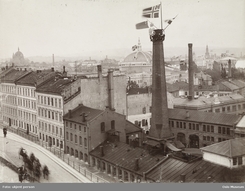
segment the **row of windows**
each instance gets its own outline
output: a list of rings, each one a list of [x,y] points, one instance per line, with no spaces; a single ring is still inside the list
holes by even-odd
[[[61,104],[61,99],[59,98],[55,98],[44,96],[42,96],[38,95],[38,103],[41,104],[42,104],[55,107],[57,108],[61,108],[62,107]]]
[[[102,122],[101,125],[101,133],[105,133],[105,122]],[[115,120],[112,120],[111,123],[111,129],[115,129]]]
[[[203,136],[203,140],[206,141],[210,141],[214,142],[214,137],[207,136]]]
[[[242,156],[238,157],[234,157],[233,160],[233,165],[242,165],[243,163]]]
[[[136,125],[140,127],[147,126],[148,126],[148,120],[146,119],[142,119],[141,121],[137,121],[136,119],[135,124]]]
[[[221,134],[225,134],[230,135],[230,128],[222,127],[219,126],[218,129],[218,133]]]
[[[55,127],[54,125],[48,124],[44,122],[39,121],[39,130],[40,130],[51,133],[58,135],[59,133],[61,137],[62,135],[62,128],[58,128],[57,126]],[[57,130],[61,129],[60,130],[60,131]]]
[[[70,138],[69,135],[69,134],[70,133],[66,132],[66,137],[67,141],[69,141],[73,142],[73,139],[76,145],[78,142],[78,136],[75,134],[74,136],[71,132],[70,134]],[[80,135],[79,138],[79,145],[83,145],[83,143],[84,143],[85,148],[87,145],[87,138],[84,138],[84,142],[83,141],[83,139]]]
[[[2,110],[5,114],[12,115],[16,116],[17,114],[17,109],[15,108],[10,107],[6,106],[2,106]]]
[[[5,124],[8,124],[10,126],[18,126],[18,121],[5,116],[3,116],[3,122],[4,120]]]
[[[37,102],[26,99],[18,98],[18,106],[20,106],[32,109],[36,109],[36,103]]]
[[[2,92],[9,93],[15,93],[15,86],[6,85],[2,85]]]
[[[238,104],[240,105],[235,105],[219,108],[215,109],[215,113],[220,113],[221,111],[224,112],[228,112],[240,110],[244,110],[245,108],[245,104]]]
[[[30,125],[32,124],[28,124],[22,121],[19,121],[19,127],[23,129],[27,129],[28,127],[29,131],[30,132],[37,133],[37,127],[35,126]]]
[[[36,123],[37,119],[36,115],[35,114],[31,114],[31,113],[20,110],[18,110],[18,116],[23,119],[29,121],[30,121],[34,123]]]
[[[85,125],[82,129],[82,126],[74,123],[75,124],[72,123],[68,123],[66,120],[66,126],[67,128],[71,127],[69,128],[74,128],[74,130],[76,130],[78,126],[79,131],[80,131],[84,130],[82,131],[86,133],[87,129],[87,128]],[[70,124],[70,126],[68,125]]]
[[[62,113],[60,112],[53,111],[42,108],[38,108],[38,114],[41,118],[42,117],[46,118],[51,119],[62,122],[63,120]]]
[[[8,104],[17,105],[16,98],[16,96],[8,95],[7,96],[3,96],[3,102]]]
[[[223,134],[231,135],[230,134],[230,128],[228,127],[220,127],[219,125],[218,129],[218,133]],[[203,125],[202,130],[205,132],[214,132],[214,126],[212,125]],[[199,130],[199,124],[195,123],[188,123],[188,128],[191,130]],[[176,124],[176,128],[181,128],[186,129],[187,127],[187,123],[185,122],[181,122],[177,121]],[[175,127],[174,121],[171,121],[170,119],[169,123],[171,127]]]
[[[53,145],[58,147],[63,148],[63,141],[61,141],[58,139],[57,139],[50,137],[49,139],[48,135],[44,136],[46,135],[40,133],[39,136],[40,140],[42,140],[48,142]]]
[[[75,150],[75,153],[73,148],[70,149],[67,145],[66,149],[66,153],[71,155],[72,156],[76,156],[74,157],[78,158],[78,150]],[[86,163],[88,159],[88,155],[85,153],[84,155],[81,151],[79,157],[80,160],[84,160]]]
[[[26,88],[22,88],[18,87],[17,90],[18,95],[20,95],[28,97],[35,97],[35,93],[34,89]]]

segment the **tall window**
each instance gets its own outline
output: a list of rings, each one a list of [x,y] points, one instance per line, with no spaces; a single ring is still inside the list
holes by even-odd
[[[101,133],[104,133],[105,131],[105,122],[102,122],[101,125]]]
[[[206,125],[203,125],[203,131],[206,131]]]
[[[211,126],[211,132],[214,132],[214,126]]]
[[[70,135],[70,141],[73,141],[73,136],[71,132]]]
[[[88,139],[84,138],[84,145],[86,148],[87,144],[87,140]]]
[[[66,139],[69,140],[69,135],[67,131],[66,134]]]
[[[79,144],[82,145],[82,138],[83,137],[79,136]]]
[[[221,127],[219,125],[218,129],[218,133],[221,133]]]
[[[77,143],[77,135],[75,135],[75,143]]]
[[[115,120],[112,120],[111,123],[111,129],[115,129]]]
[[[237,158],[235,156],[233,159],[233,165],[237,165]]]

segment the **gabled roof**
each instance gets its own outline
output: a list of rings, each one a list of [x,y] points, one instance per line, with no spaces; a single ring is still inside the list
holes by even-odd
[[[4,76],[1,77],[2,84],[3,83],[16,83],[14,82],[23,76],[28,74],[29,73],[31,72],[29,71],[24,71],[12,70]]]
[[[208,152],[227,157],[232,158],[232,157],[243,156],[245,155],[245,138],[235,138],[237,139],[232,139],[218,143],[208,146],[201,148],[200,149],[205,152]]]
[[[45,71],[39,72],[38,73],[33,71],[27,75],[22,78],[19,79],[16,83],[16,84],[23,85],[30,85],[34,86],[37,81],[45,76],[51,72],[52,71],[47,71],[43,70]]]
[[[165,158],[163,155],[156,155],[154,156],[149,154],[149,151],[146,150],[138,147],[133,148],[128,145],[128,144],[120,142],[116,143],[116,147],[112,144],[106,142],[102,144],[104,152],[103,158],[100,154],[100,146],[96,147],[93,151],[90,152],[90,155],[95,156],[93,157],[99,158],[112,164],[121,168],[127,169],[128,171],[133,172],[136,174],[143,175],[143,172],[145,172],[149,170],[161,160]],[[139,170],[135,171],[134,169],[135,165],[135,159],[138,158],[139,160]]]
[[[198,122],[203,123],[208,123],[221,125],[225,125],[232,126],[237,123],[241,117],[241,116],[230,114],[220,113],[204,112],[202,111],[188,110],[189,112],[189,116],[187,119],[186,114],[186,110],[184,109],[169,109],[169,118],[172,119],[182,120],[185,121],[185,120]]]
[[[51,77],[53,78],[49,78],[51,79],[45,83],[44,83],[38,87],[36,91],[38,92],[47,93],[52,93],[61,95],[61,94],[66,86],[70,85],[73,81],[70,79],[66,78],[60,79],[56,79],[55,77]]]
[[[240,88],[244,88],[245,86],[245,82],[241,80],[232,80],[231,83],[232,83]]]
[[[71,109],[71,117],[69,117],[70,115],[68,112],[66,115],[64,115],[63,119],[65,120],[74,122],[84,124],[87,122],[91,121],[92,120],[96,117],[102,114],[103,112],[104,114],[104,111],[87,107],[83,105],[79,105],[79,106],[72,110]],[[85,113],[86,117],[86,122],[83,122],[82,112],[83,113]]]

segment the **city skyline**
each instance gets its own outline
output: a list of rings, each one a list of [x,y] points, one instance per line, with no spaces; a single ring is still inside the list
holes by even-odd
[[[57,1],[8,1],[2,0],[0,3],[1,7],[0,16],[1,35],[0,40],[0,58],[9,58],[14,54],[19,46],[25,57],[58,55],[59,56],[79,56],[92,57],[97,51],[97,55],[104,58],[112,53],[120,55],[125,55],[131,51],[131,47],[137,43],[140,38],[143,50],[150,51],[152,46],[149,36],[148,29],[136,30],[135,24],[147,20],[141,16],[142,14],[142,9],[159,4],[161,2],[146,0],[142,1],[136,0],[132,1],[126,0],[105,1],[97,0],[91,1],[87,0]],[[166,1],[162,1],[163,20],[172,18],[178,14],[178,16],[166,30],[166,38],[164,42],[164,47],[186,47],[189,42],[193,43],[194,47],[201,47],[205,48],[207,44],[211,49],[231,47],[232,48],[240,48],[244,54],[245,46],[244,35],[245,27],[243,19],[244,13],[245,2],[241,0],[232,1],[230,0],[223,1],[219,0],[214,1],[194,0],[190,0],[183,2],[178,0]],[[160,27],[160,19],[148,19],[158,27]],[[127,53],[121,53],[128,49]]]

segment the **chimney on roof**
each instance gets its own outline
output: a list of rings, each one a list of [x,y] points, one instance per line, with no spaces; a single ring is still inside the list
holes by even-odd
[[[188,99],[191,100],[194,98],[194,90],[193,75],[193,67],[192,52],[192,43],[189,43],[188,46],[188,60],[189,68],[188,66],[189,82],[189,94]]]
[[[190,116],[189,111],[186,111],[186,118],[189,118]]]
[[[65,72],[65,66],[63,66],[63,75]]]
[[[139,158],[135,158],[135,166],[134,170],[137,171],[139,170]]]
[[[69,118],[73,117],[72,116],[72,111],[71,110],[67,111],[69,112]]]
[[[231,60],[229,58],[228,63],[228,78],[232,78],[231,69]]]
[[[101,65],[97,65],[98,74],[98,78],[100,82],[102,78],[102,66]]]
[[[109,97],[109,108],[114,111],[115,110],[114,107],[114,82],[113,71],[114,70],[110,69],[108,71],[108,81]]]
[[[100,146],[100,156],[103,157],[104,155],[104,150],[103,146]]]
[[[185,182],[186,175],[185,174],[181,174],[180,176],[180,180],[181,182]]]

